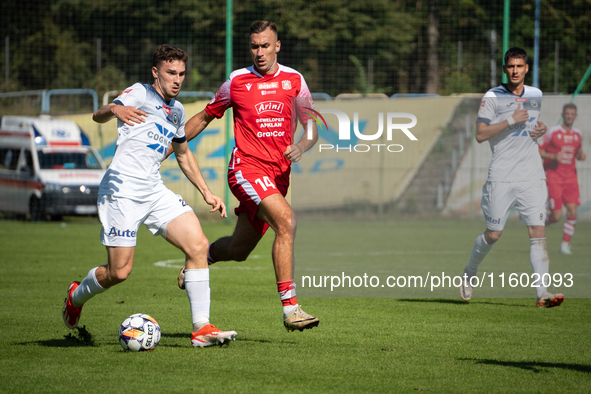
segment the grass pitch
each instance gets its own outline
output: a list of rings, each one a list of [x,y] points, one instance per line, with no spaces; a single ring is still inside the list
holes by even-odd
[[[590,299],[569,297],[560,308],[536,309],[533,296],[526,298],[476,298],[468,304],[454,298],[299,298],[305,310],[321,318],[320,327],[304,332],[285,332],[269,254],[273,235],[267,235],[247,262],[220,264],[211,269],[211,321],[222,329],[236,329],[239,338],[229,346],[198,349],[190,347],[190,315],[186,293],[176,288],[176,277],[182,254],[160,238],[154,238],[144,228],[140,231],[133,272],[127,281],[86,303],[80,323],[86,329],[70,331],[64,326],[60,314],[66,289],[71,280],[81,280],[89,269],[106,261],[106,253],[98,238],[99,226],[95,220],[73,220],[62,223],[29,223],[0,220],[0,333],[0,391],[13,393],[60,392],[116,393],[121,392],[396,392],[589,392],[591,385]],[[405,256],[398,264],[417,265],[416,253],[431,250],[438,264],[463,270],[474,239],[485,228],[482,222],[422,221],[397,223],[388,229],[397,239],[426,239],[430,242],[398,242],[395,248]],[[140,312],[156,317],[164,335],[154,352],[136,353],[122,351],[117,338],[118,326],[128,316]],[[561,227],[548,228],[551,270],[589,262],[591,224],[578,222],[573,244],[574,256],[562,256],[557,254]],[[527,266],[527,236],[524,226],[510,222],[505,234],[482,265],[485,269],[508,260]],[[225,224],[206,224],[203,229],[211,240],[233,231]],[[307,239],[305,222],[298,230],[298,242],[310,243],[310,254],[319,245],[319,239]],[[357,254],[340,256],[344,267],[364,260]],[[322,224],[321,232],[348,227],[349,223]],[[442,244],[458,253],[436,254]]]

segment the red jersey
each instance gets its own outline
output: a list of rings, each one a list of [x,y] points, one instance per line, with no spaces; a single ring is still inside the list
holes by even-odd
[[[575,161],[577,152],[582,148],[582,135],[580,130],[573,128],[569,131],[565,130],[561,125],[556,125],[548,130],[544,136],[539,149],[545,150],[550,153],[555,153],[562,152],[563,156],[560,161],[547,159],[544,160],[544,168],[546,172],[553,172],[562,178],[574,178],[576,181],[576,170]]]
[[[298,118],[302,124],[306,124],[309,117],[303,107],[314,108],[310,92],[302,75],[293,69],[278,64],[277,72],[271,75],[260,75],[253,66],[235,71],[230,74],[229,78],[220,88],[210,103],[206,106],[205,111],[211,116],[218,118],[222,117],[227,108],[232,107],[234,119],[234,133],[239,156],[250,161],[261,162],[276,167],[282,173],[287,171],[290,167],[290,161],[282,155],[288,146],[293,144],[292,131],[296,129]],[[304,98],[296,101],[295,98]]]

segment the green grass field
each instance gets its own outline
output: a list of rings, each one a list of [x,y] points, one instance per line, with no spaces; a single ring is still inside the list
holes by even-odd
[[[529,298],[478,298],[466,304],[454,296],[429,298],[424,289],[404,298],[298,298],[305,310],[321,318],[320,327],[308,331],[287,333],[283,327],[270,256],[272,234],[267,235],[248,261],[239,263],[222,263],[211,268],[212,322],[221,328],[237,330],[239,338],[228,346],[200,349],[190,347],[190,316],[186,294],[175,286],[181,252],[145,230],[140,231],[134,271],[127,281],[86,303],[79,325],[85,326],[90,338],[65,328],[60,315],[67,286],[73,280],[81,280],[93,266],[105,263],[106,253],[98,238],[99,223],[84,219],[57,223],[32,223],[0,220],[0,333],[0,393],[61,392],[113,393],[236,392],[527,392],[570,393],[591,391],[591,300],[584,298],[568,298],[560,308],[538,309],[531,289]],[[482,222],[439,221],[384,223],[380,232],[391,234],[393,240],[385,252],[396,265],[396,272],[430,269],[425,263],[461,274],[475,237],[485,228]],[[383,265],[360,247],[337,256],[342,247],[331,243],[332,237],[352,231],[352,223],[303,223],[298,228],[298,256],[304,269],[308,260],[331,271],[335,258],[347,271],[362,263],[367,273],[382,271]],[[136,353],[122,351],[117,338],[118,327],[125,317],[138,312],[148,313],[159,321],[164,336],[154,352]],[[591,265],[591,224],[579,222],[573,243],[574,256],[558,255],[561,227],[548,228],[551,271],[580,270]],[[527,235],[524,226],[513,221],[480,269],[512,262],[518,271],[530,272]],[[230,233],[233,227],[218,223],[203,226],[211,240]],[[369,252],[383,247],[369,243]]]

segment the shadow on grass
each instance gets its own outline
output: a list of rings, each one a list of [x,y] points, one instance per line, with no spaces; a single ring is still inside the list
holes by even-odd
[[[526,307],[530,309],[531,305],[517,304],[511,304],[499,302],[495,302],[475,300],[469,301],[471,302],[455,299],[398,299],[398,301],[403,302],[413,302],[436,303],[443,303],[460,305],[481,304],[496,305],[516,307]]]
[[[77,327],[71,332],[65,335],[63,339],[54,339],[38,341],[22,342],[18,345],[26,345],[35,344],[48,347],[72,347],[95,346],[99,346],[94,341],[90,332],[86,329],[86,325],[82,327]]]
[[[243,338],[238,335],[235,341],[238,342],[244,342],[267,343],[273,343],[277,341],[274,341],[262,339]],[[191,337],[190,334],[186,333],[162,333],[161,335],[164,339],[164,337],[169,338],[175,338],[188,339]],[[281,341],[281,343],[296,344],[296,342],[288,341]]]
[[[558,368],[571,370],[586,373],[591,373],[591,366],[582,364],[553,363],[543,362],[517,362],[483,359],[478,359],[464,358],[458,360],[465,361],[472,361],[476,364],[494,365],[518,368],[529,371],[532,371],[536,373],[543,372],[545,368]]]

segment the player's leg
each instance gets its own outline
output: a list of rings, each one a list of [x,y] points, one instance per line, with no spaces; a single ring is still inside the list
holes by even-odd
[[[272,255],[279,295],[283,305],[284,326],[290,331],[308,329],[318,326],[319,319],[304,312],[297,303],[296,286],[293,279],[294,267],[294,259],[293,248],[296,230],[296,223],[295,216],[290,206],[281,194],[272,194],[261,201],[257,213],[257,217],[267,223],[275,231],[275,238],[272,249]]]
[[[492,182],[487,182],[483,187],[483,194],[481,202],[481,206],[487,222],[487,227],[485,231],[476,238],[470,257],[468,265],[464,268],[463,279],[460,288],[460,296],[463,300],[467,301],[471,299],[473,292],[470,280],[477,274],[479,265],[490,251],[493,245],[500,237],[514,201],[515,194],[510,183]]]
[[[220,238],[211,244],[209,248],[208,259],[210,264],[220,261],[245,261],[261,239],[262,235],[254,229],[250,222],[247,213],[239,214],[236,226],[232,235]]]
[[[110,287],[123,281],[127,278],[132,269],[137,230],[149,205],[107,195],[99,196],[98,209],[99,218],[102,224],[101,233],[101,242],[107,247],[108,261],[107,265],[92,268],[81,283],[76,281],[69,285],[62,313],[63,320],[68,328],[75,328],[78,323],[83,305],[94,296],[105,291]],[[120,227],[116,228],[110,223],[118,223]]]
[[[185,287],[189,301],[193,326],[192,339],[192,345],[202,347],[220,344],[235,338],[237,332],[231,331],[226,332],[216,329],[209,321],[211,303],[209,281],[209,271],[207,263],[207,256],[208,240],[203,232],[198,219],[190,207],[183,201],[181,197],[166,189],[157,198],[158,203],[156,207],[146,220],[146,226],[156,235],[162,235],[167,241],[181,250],[185,255]]]
[[[555,223],[561,220],[562,217],[563,189],[560,179],[555,179],[552,177],[547,180],[548,198],[548,207],[551,212],[548,216],[546,221],[546,225]]]
[[[516,206],[516,208],[528,227],[528,231],[530,239],[530,261],[534,274],[534,286],[536,286],[537,306],[542,307],[550,307],[560,305],[565,297],[561,294],[552,294],[547,291],[546,285],[549,274],[549,260],[546,242],[545,226],[546,206],[545,208],[547,197],[545,184],[542,179],[520,184]]]
[[[567,203],[565,204],[567,211],[567,218],[563,226],[563,236],[562,243],[560,249],[560,253],[566,254],[570,255],[572,252],[570,248],[570,241],[575,231],[577,211],[577,203]]]

